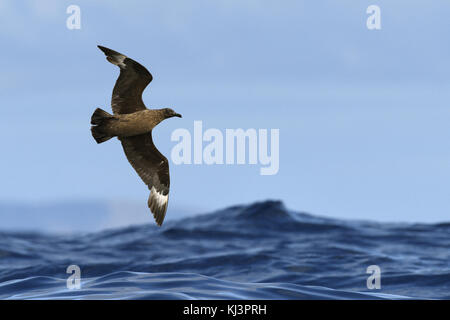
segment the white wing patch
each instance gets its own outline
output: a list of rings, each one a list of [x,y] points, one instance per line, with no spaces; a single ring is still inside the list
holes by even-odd
[[[148,205],[150,209],[154,216],[155,220],[158,225],[162,225],[163,220],[164,220],[167,209],[168,199],[169,195],[164,195],[156,190],[153,186],[152,186],[150,195],[148,201]]]
[[[114,54],[116,55],[108,56],[107,55],[107,60],[113,64],[119,66],[119,67],[125,69],[126,67],[126,63],[125,65],[124,61],[127,57],[121,54]]]

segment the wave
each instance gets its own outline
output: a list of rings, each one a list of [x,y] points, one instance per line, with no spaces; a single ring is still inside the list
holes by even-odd
[[[448,262],[450,258],[450,223],[430,224],[393,224],[359,221],[347,221],[316,216],[287,210],[280,201],[266,201],[248,205],[234,206],[216,212],[168,222],[161,229],[151,224],[66,236],[34,233],[0,232],[0,298],[5,299],[277,299],[400,299],[415,298],[450,299],[450,275]],[[66,267],[73,264],[80,266],[82,289],[69,291],[66,286]],[[366,271],[369,265],[378,265],[381,269],[381,290],[369,290],[366,285],[369,275]]]
[[[228,281],[191,273],[145,273],[122,271],[91,279],[84,280],[82,288],[75,290],[67,290],[66,285],[66,280],[50,277],[39,276],[5,282],[0,285],[0,292],[13,292],[14,294],[4,294],[3,299],[136,299],[256,299],[360,299],[367,300],[378,299],[410,299],[409,297],[403,296],[377,293],[357,292],[330,289],[325,287],[296,285],[287,283],[247,283]]]

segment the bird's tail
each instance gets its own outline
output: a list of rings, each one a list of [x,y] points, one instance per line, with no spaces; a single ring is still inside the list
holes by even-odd
[[[112,138],[114,136],[109,135],[106,131],[106,123],[112,119],[115,119],[112,115],[105,111],[99,108],[97,108],[94,112],[91,118],[91,125],[92,123],[91,129],[92,135],[97,143],[101,143],[106,141]]]

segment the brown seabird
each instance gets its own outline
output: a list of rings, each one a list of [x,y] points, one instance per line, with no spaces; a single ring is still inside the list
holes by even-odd
[[[105,53],[107,61],[120,67],[120,73],[113,90],[111,103],[113,115],[99,108],[96,109],[91,118],[91,132],[97,143],[102,143],[114,137],[118,137],[122,144],[124,151],[129,162],[150,190],[148,205],[158,225],[162,225],[167,209],[170,183],[168,159],[159,152],[153,143],[152,136],[152,129],[159,123],[165,119],[173,117],[183,117],[170,108],[149,110],[142,101],[142,93],[153,78],[150,72],[139,63],[117,52],[101,46],[97,47]]]

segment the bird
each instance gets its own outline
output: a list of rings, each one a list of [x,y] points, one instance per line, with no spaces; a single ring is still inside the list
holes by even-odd
[[[106,55],[106,60],[120,68],[120,73],[113,89],[111,103],[113,115],[98,107],[91,116],[91,133],[98,145],[116,136],[121,143],[128,161],[149,189],[148,207],[152,213],[157,225],[161,226],[164,220],[168,206],[170,182],[169,165],[167,158],[154,146],[152,135],[152,129],[163,120],[174,117],[183,118],[171,108],[153,109],[148,109],[142,99],[142,93],[153,78],[152,74],[143,66],[139,63],[118,52],[99,45],[98,48]]]

